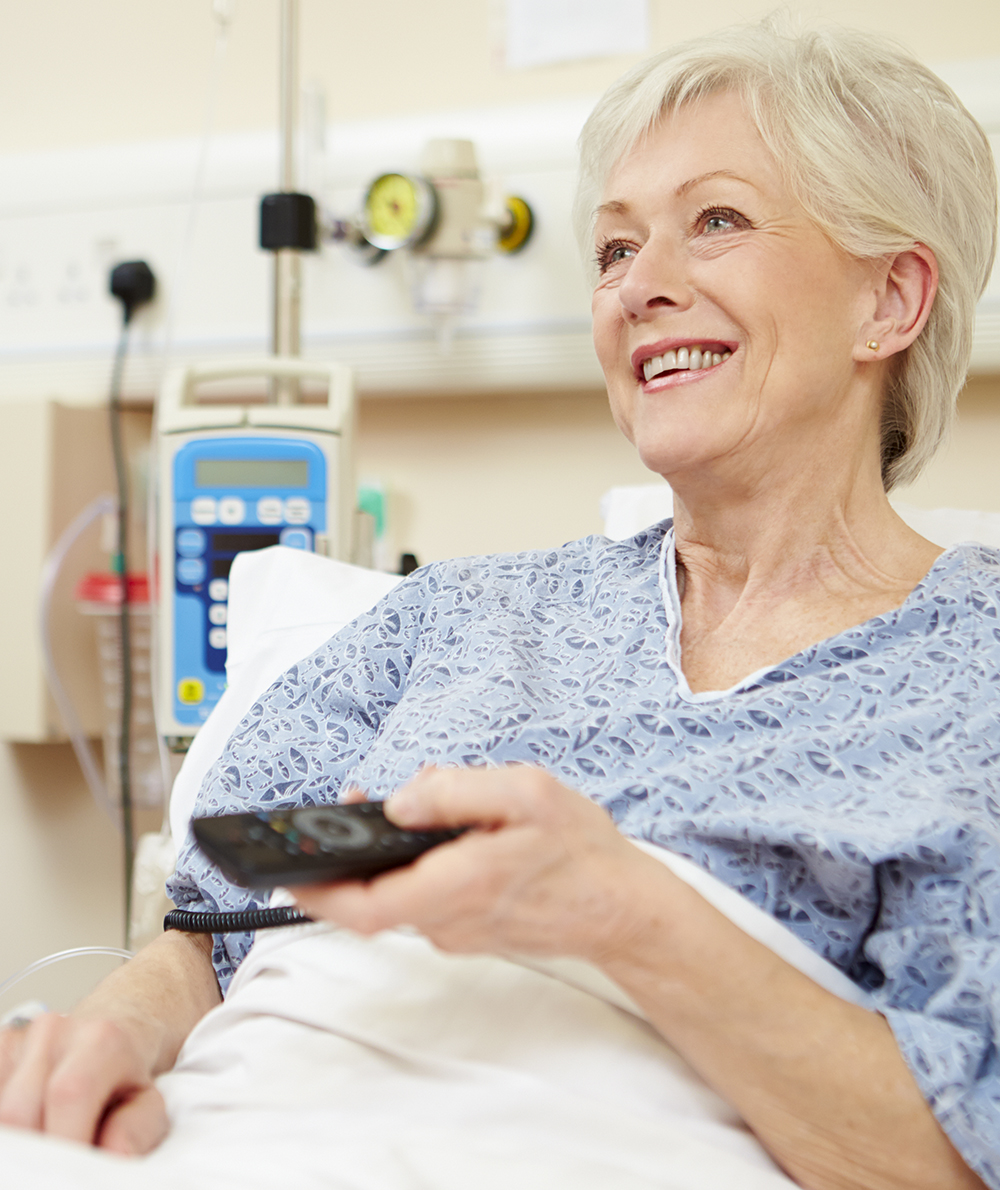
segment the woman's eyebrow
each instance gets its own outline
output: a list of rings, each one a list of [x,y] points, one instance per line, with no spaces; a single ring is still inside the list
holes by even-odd
[[[721,177],[731,179],[754,188],[759,189],[753,182],[729,170],[719,169],[702,174],[681,183],[675,188],[674,194],[681,198],[690,190],[707,181]],[[610,200],[596,207],[595,220],[607,215],[618,216],[625,215],[630,211],[630,206],[627,202],[620,200]]]
[[[595,214],[595,218],[599,218],[604,215],[625,215],[629,210],[629,204],[619,200],[611,200],[601,204],[596,209]]]
[[[755,186],[752,182],[729,170],[721,169],[705,173],[680,184],[675,190],[676,196],[682,196],[703,182],[722,177],[728,178],[750,186]]]

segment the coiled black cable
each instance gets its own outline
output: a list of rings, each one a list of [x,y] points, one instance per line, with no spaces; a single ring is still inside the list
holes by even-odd
[[[297,910],[289,907],[282,907],[228,912],[208,912],[181,910],[173,910],[164,917],[163,927],[165,931],[172,930],[194,933],[209,933],[216,934],[244,932],[308,923],[315,920]]]

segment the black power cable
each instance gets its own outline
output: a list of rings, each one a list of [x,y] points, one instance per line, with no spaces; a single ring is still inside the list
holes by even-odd
[[[132,660],[128,563],[130,500],[127,465],[123,439],[121,393],[122,379],[128,344],[129,327],[134,310],[151,299],[155,291],[155,277],[144,260],[121,263],[111,271],[109,283],[110,292],[123,304],[123,319],[113,364],[109,397],[110,433],[116,480],[118,510],[116,567],[120,584],[120,614],[119,627],[121,670],[121,708],[118,764],[122,821],[124,871],[125,943],[129,946],[135,843],[131,781]]]
[[[130,503],[127,470],[122,438],[121,382],[128,342],[128,318],[123,321],[114,358],[109,399],[110,430],[117,491],[117,540],[115,564],[120,583],[119,644],[121,679],[120,731],[118,753],[119,793],[121,806],[124,862],[125,940],[128,947],[130,940],[132,874],[134,865],[134,829],[132,807],[131,782],[132,660],[127,562],[128,554],[128,524]]]

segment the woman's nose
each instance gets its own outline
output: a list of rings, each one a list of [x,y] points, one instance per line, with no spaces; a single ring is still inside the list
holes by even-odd
[[[632,260],[626,275],[619,288],[619,297],[627,316],[639,321],[654,317],[666,308],[684,308],[690,304],[692,293],[684,278],[683,265],[678,252],[669,246],[650,241],[643,246]]]

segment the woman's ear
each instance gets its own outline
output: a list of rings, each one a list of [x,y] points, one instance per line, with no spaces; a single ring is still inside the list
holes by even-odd
[[[861,326],[854,356],[855,360],[864,362],[884,359],[905,349],[915,340],[927,321],[938,288],[938,266],[933,250],[919,243],[890,259],[884,272],[880,269],[875,294],[875,304],[872,317]]]

